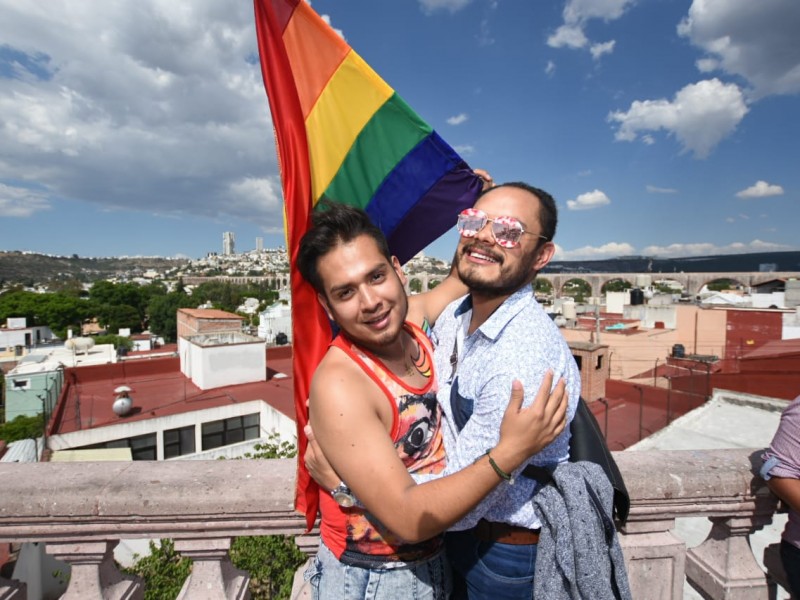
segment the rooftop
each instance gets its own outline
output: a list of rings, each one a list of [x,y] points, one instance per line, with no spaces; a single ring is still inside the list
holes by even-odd
[[[180,360],[176,357],[145,358],[67,370],[64,389],[59,404],[59,409],[50,424],[49,435],[63,434],[125,422],[132,422],[255,400],[263,400],[282,413],[294,420],[293,388],[291,346],[267,348],[267,373],[265,381],[222,387],[204,391],[180,372]],[[132,388],[133,411],[124,417],[117,416],[111,408],[116,397],[114,389],[122,385]]]

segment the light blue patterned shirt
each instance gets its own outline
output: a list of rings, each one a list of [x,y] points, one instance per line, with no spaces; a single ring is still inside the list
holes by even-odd
[[[517,378],[523,383],[525,394],[524,406],[530,405],[547,369],[553,369],[555,384],[561,376],[566,379],[569,398],[568,419],[574,416],[580,393],[580,375],[568,345],[557,327],[536,300],[529,285],[511,295],[472,335],[466,335],[472,311],[470,295],[455,301],[446,308],[435,324],[432,337],[436,345],[435,364],[439,388],[437,398],[445,414],[444,439],[447,456],[447,468],[440,476],[456,472],[473,463],[498,443],[500,426],[510,395],[512,381]],[[520,468],[515,474],[515,484],[503,482],[468,515],[450,529],[461,530],[473,527],[481,518],[536,529],[541,525],[531,501],[538,485],[535,480],[519,476]],[[569,427],[556,440],[531,459],[530,464],[546,467],[569,459]],[[469,404],[471,399],[473,411],[460,432],[457,427],[459,402]],[[461,400],[456,402],[456,415],[451,400],[454,384]],[[451,362],[454,346],[458,339],[458,359],[454,369]]]

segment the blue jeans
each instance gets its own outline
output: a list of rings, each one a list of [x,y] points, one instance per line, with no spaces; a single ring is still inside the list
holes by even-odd
[[[431,559],[403,567],[382,569],[370,569],[346,565],[340,562],[321,541],[319,550],[312,564],[307,569],[303,577],[311,583],[313,600],[444,600],[450,596],[452,584],[450,570],[442,552]]]
[[[485,599],[502,600],[532,599],[537,545],[515,545],[482,541],[478,539],[469,531],[445,533],[445,541],[448,559],[453,569],[453,600],[481,600]]]

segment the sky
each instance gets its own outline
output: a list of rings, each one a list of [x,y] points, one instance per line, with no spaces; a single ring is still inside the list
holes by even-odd
[[[346,0],[313,0],[312,5],[410,106],[474,167],[488,170],[497,181],[525,181],[553,194],[559,209],[556,260],[580,260],[632,255],[675,257],[800,249],[800,175],[798,145],[800,137],[800,3],[796,0]],[[60,255],[200,257],[222,250],[222,232],[234,231],[237,251],[252,250],[261,236],[266,247],[283,246],[281,192],[271,120],[258,62],[252,2],[209,0],[104,0],[0,0],[0,248]],[[450,259],[457,237],[452,230],[426,249],[426,254]]]

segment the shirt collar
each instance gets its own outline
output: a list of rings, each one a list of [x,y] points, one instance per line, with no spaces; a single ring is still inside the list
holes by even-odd
[[[526,285],[515,292],[504,301],[494,312],[476,331],[480,331],[486,337],[493,340],[498,336],[507,323],[517,315],[534,297],[533,289],[530,285]],[[468,314],[472,308],[472,297],[468,294],[455,310],[454,316],[461,321],[464,315]]]

